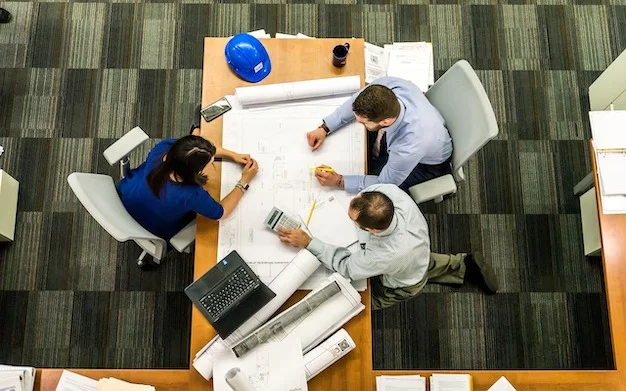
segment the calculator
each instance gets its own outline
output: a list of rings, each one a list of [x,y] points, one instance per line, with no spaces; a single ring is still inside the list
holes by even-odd
[[[301,223],[297,220],[289,216],[279,209],[274,206],[264,222],[265,226],[277,232],[280,228],[289,229],[296,229],[301,227]]]

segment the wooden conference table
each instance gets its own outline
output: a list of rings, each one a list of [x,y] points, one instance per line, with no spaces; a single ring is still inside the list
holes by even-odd
[[[519,391],[541,391],[552,390],[617,391],[626,390],[626,244],[626,215],[604,215],[600,212],[600,225],[607,297],[616,370],[554,371],[513,370],[501,371],[457,371],[473,374],[475,391],[484,391],[501,376],[505,375]],[[272,59],[272,73],[259,84],[274,83],[352,75],[364,76],[363,39],[262,39]],[[372,366],[371,314],[369,292],[365,292],[361,295],[367,309],[345,326],[357,345],[356,349],[308,383],[311,390],[335,391],[374,391],[375,377],[379,375],[419,374],[428,377],[432,371],[373,371]],[[191,367],[194,355],[216,334],[201,314],[193,307],[190,352],[190,370],[72,370],[96,379],[109,376],[129,381],[155,385],[158,391],[171,390],[212,390],[212,382],[208,382]],[[205,38],[202,103],[206,105],[225,95],[233,93],[235,87],[250,85],[232,75],[222,57],[227,38]],[[198,278],[216,263],[218,223],[198,217],[194,278]],[[339,69],[332,67],[330,60],[332,47],[347,41],[352,45],[346,68]],[[55,389],[62,370],[58,369],[39,369],[37,389],[51,391]],[[222,118],[209,124],[203,123],[202,132],[221,145]],[[220,195],[220,167],[209,180],[209,191],[215,198]],[[305,292],[297,291],[287,304],[291,304],[303,297]]]

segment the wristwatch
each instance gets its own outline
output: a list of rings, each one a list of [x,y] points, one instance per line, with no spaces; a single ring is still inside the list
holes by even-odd
[[[322,123],[319,127],[324,129],[327,135],[330,131],[326,124],[323,121]]]
[[[239,180],[236,185],[235,187],[239,188],[244,192],[248,190],[249,186],[249,184],[245,183],[240,180]]]

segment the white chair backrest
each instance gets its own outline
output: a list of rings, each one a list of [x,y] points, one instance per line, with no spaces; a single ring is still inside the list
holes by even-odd
[[[429,101],[436,107],[443,117],[453,142],[453,148],[452,162],[456,180],[463,179],[462,167],[467,161],[472,156],[490,140],[498,135],[498,127],[493,109],[481,82],[470,64],[464,60],[460,60],[441,76],[437,81],[425,94]]]
[[[151,233],[134,220],[124,207],[118,194],[113,179],[109,176],[105,175],[75,172],[69,175],[68,182],[71,188],[79,200],[89,213],[112,237],[121,242],[129,240],[150,241],[155,243],[156,247],[165,246],[165,241]],[[149,248],[144,248],[146,251],[151,252]]]

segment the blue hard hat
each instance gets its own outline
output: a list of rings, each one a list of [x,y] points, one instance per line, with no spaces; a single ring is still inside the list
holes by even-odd
[[[231,38],[226,45],[225,50],[225,54],[226,60],[232,70],[241,78],[247,81],[255,83],[260,81],[266,77],[271,71],[271,63],[266,49],[258,39],[246,33],[240,33]]]

